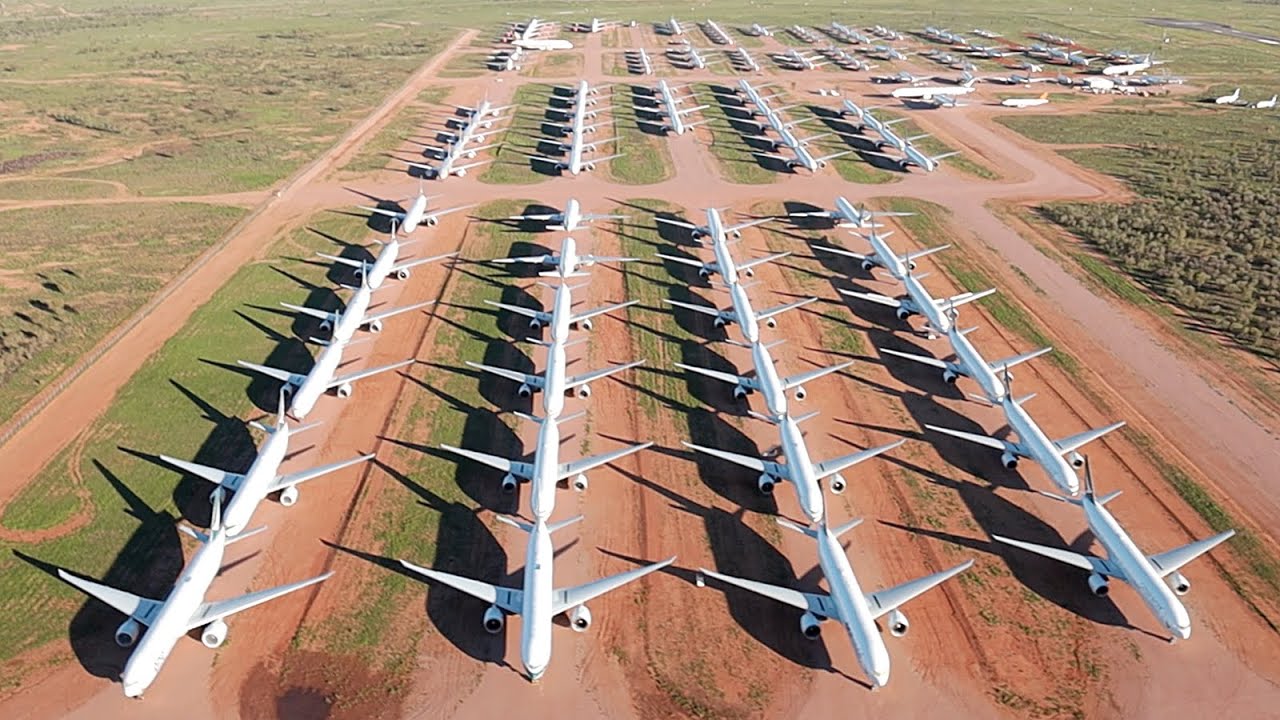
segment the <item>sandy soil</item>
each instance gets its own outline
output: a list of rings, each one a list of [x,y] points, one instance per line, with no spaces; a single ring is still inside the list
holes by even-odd
[[[652,439],[661,447],[595,473],[587,494],[563,493],[558,517],[581,511],[587,519],[563,540],[581,539],[557,562],[559,584],[575,583],[675,553],[683,570],[658,574],[592,604],[596,622],[584,636],[557,627],[555,663],[542,684],[530,685],[501,663],[472,659],[436,632],[425,637],[411,688],[394,714],[409,717],[490,717],[516,706],[531,717],[670,718],[703,708],[718,716],[935,716],[938,704],[975,717],[1054,715],[1076,709],[1091,717],[1157,718],[1170,713],[1251,717],[1276,703],[1280,664],[1274,630],[1232,591],[1219,573],[1236,571],[1234,557],[1222,551],[1191,568],[1194,640],[1170,648],[1133,592],[1119,587],[1108,602],[1091,597],[1079,575],[988,545],[991,530],[1046,543],[1074,543],[1084,526],[1075,510],[1027,491],[1048,486],[1036,467],[1004,472],[994,454],[940,442],[919,433],[925,421],[996,432],[999,412],[967,401],[930,371],[879,364],[878,345],[943,354],[943,347],[908,333],[889,313],[839,308],[825,279],[814,289],[863,336],[866,352],[848,373],[818,381],[808,403],[823,413],[807,427],[811,455],[824,459],[901,434],[923,439],[851,473],[851,490],[829,501],[833,520],[864,515],[869,521],[850,535],[852,563],[866,586],[877,589],[975,556],[983,583],[952,582],[908,605],[913,631],[890,644],[895,677],[886,691],[867,693],[847,640],[832,626],[816,644],[800,639],[795,612],[717,588],[694,589],[687,569],[703,565],[808,589],[820,586],[810,540],[775,529],[770,514],[798,516],[790,487],[769,501],[756,496],[753,479],[676,451],[698,412],[702,444],[772,446],[768,425],[696,406],[651,420],[633,406],[637,385],[601,382],[584,406],[591,410],[593,449],[616,440]],[[603,210],[628,197],[658,198],[688,209],[729,206],[739,212],[782,198],[829,206],[833,197],[910,196],[948,206],[959,251],[998,278],[1008,263],[1020,267],[1044,294],[1012,282],[1005,287],[1047,327],[1055,342],[1084,360],[1112,409],[1270,528],[1279,517],[1272,469],[1280,452],[1268,415],[1211,373],[1133,311],[1092,292],[990,212],[989,202],[1128,196],[1116,182],[1093,175],[989,122],[990,107],[914,115],[922,127],[1000,171],[1002,181],[978,181],[946,169],[935,175],[913,174],[891,186],[850,186],[828,173],[793,177],[774,187],[730,185],[720,180],[714,159],[691,138],[672,139],[678,174],[659,186],[623,187],[585,176],[526,188],[483,185],[470,176],[439,185],[449,204],[531,195],[552,206],[576,196],[588,210]],[[446,81],[433,75],[470,34],[423,68],[335,147],[264,204],[202,268],[172,292],[173,301],[140,324],[101,358],[0,451],[0,505],[97,417],[124,380],[234,268],[319,208],[349,205],[351,197],[330,174],[426,84],[451,85],[453,102],[506,101],[516,89],[512,76]],[[324,697],[272,685],[283,663],[319,668],[334,660],[286,652],[296,627],[322,623],[345,598],[338,577],[326,587],[235,618],[228,652],[210,653],[195,643],[180,643],[145,704],[125,703],[116,686],[66,664],[0,706],[11,717],[187,716],[192,717],[324,717]],[[386,481],[367,469],[317,481],[294,512],[268,505],[267,551],[227,573],[218,588],[227,593],[307,576],[339,562],[317,539],[355,535],[365,483]],[[1156,551],[1208,533],[1135,448],[1113,435],[1090,449],[1099,478],[1127,493],[1111,507],[1144,548]],[[358,402],[327,401],[317,413],[343,429],[296,463],[320,463],[376,446],[403,422],[408,394],[423,391],[403,378],[387,375],[357,387]],[[1032,411],[1053,436],[1112,419],[1051,364],[1038,361],[1020,370],[1017,385],[1039,392]],[[822,320],[804,310],[785,316],[771,336],[789,339],[776,354],[790,372],[841,358],[824,350]],[[389,362],[430,346],[433,326],[425,314],[380,337],[366,363]],[[598,325],[589,351],[592,365],[636,355],[626,324],[610,318]],[[965,309],[985,353],[994,357],[1024,351],[978,309]],[[811,291],[797,280],[814,262],[797,258],[794,272],[762,267],[759,293]],[[414,193],[417,182],[389,170],[370,177],[360,188],[388,198]],[[596,269],[588,298],[599,303],[623,295],[622,275]],[[720,692],[676,699],[666,684],[704,674]],[[410,302],[451,287],[415,276],[391,302]],[[454,217],[431,233],[468,253],[463,218]],[[585,39],[587,78],[603,83],[599,38]],[[519,570],[524,538],[501,532],[510,571]],[[509,630],[498,657],[518,663],[518,633]],[[711,349],[741,369],[749,365],[742,351],[717,345]],[[617,239],[597,230],[593,245],[614,253]],[[366,669],[343,666],[340,682],[359,683]],[[762,248],[768,236],[753,229],[741,248]],[[725,77],[683,72],[680,79],[726,81]],[[237,652],[237,638],[253,638],[254,653]],[[935,274],[930,286],[941,295],[949,282]],[[854,271],[855,283],[890,290]],[[1060,687],[1079,689],[1079,698],[1054,695]]]

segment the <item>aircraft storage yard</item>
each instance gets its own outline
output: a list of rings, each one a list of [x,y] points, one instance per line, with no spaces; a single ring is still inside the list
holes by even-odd
[[[1245,9],[1212,16],[1195,0],[1159,12],[1197,20],[1064,14],[928,13],[893,7],[539,5],[441,9],[437,25],[421,7],[374,0],[364,11],[309,0],[255,26],[227,8],[17,9],[0,98],[11,117],[0,152],[4,322],[0,433],[0,715],[19,718],[483,718],[514,712],[538,718],[974,717],[1047,718],[1274,717],[1280,704],[1280,404],[1274,358],[1200,314],[1175,308],[1108,256],[1054,220],[1057,206],[1144,202],[1167,168],[1137,152],[1170,139],[1167,117],[1210,118],[1260,167],[1275,147],[1276,50],[1250,36],[1194,32],[1211,20],[1249,26]],[[220,42],[281,43],[334,66],[280,69],[280,90],[235,90],[235,112],[185,95],[217,92],[218,77],[167,73],[158,56],[203,19],[236,30],[184,50],[175,68],[208,50],[237,65],[226,86],[278,72],[261,56]],[[104,100],[63,101],[58,94],[89,76],[52,63],[80,32],[140,35]],[[1114,133],[1037,124],[1102,118],[1125,124],[1125,143]],[[1219,279],[1259,314],[1278,312],[1249,288]],[[189,144],[179,129],[227,121],[254,132],[210,126]],[[180,108],[175,119],[116,92]],[[384,56],[395,71],[353,74]],[[1132,151],[1114,172],[1099,156]],[[292,117],[279,95],[309,105]]]

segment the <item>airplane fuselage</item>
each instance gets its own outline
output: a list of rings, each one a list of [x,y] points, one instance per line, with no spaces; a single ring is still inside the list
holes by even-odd
[[[814,523],[821,521],[824,510],[823,495],[799,425],[788,413],[782,416],[779,423],[780,443],[792,484],[794,485],[802,511],[809,522]]]
[[[565,209],[561,215],[561,228],[567,232],[571,232],[580,227],[582,220],[582,215],[579,202],[575,198],[571,198],[566,201]],[[566,237],[566,242],[570,239]]]
[[[866,238],[873,249],[873,257],[869,259],[875,264],[885,269],[896,279],[903,280],[907,276],[908,267],[896,253],[889,247],[881,236],[873,230]]]
[[[240,533],[249,522],[254,511],[267,494],[267,490],[278,475],[279,469],[288,451],[290,429],[287,424],[281,424],[266,438],[254,461],[243,477],[238,488],[222,513],[222,523],[228,536],[234,536]]]
[[[566,374],[566,356],[563,344],[554,340],[548,350],[547,365],[544,376],[543,399],[543,407],[544,415],[547,420],[554,420],[560,416],[564,408]]]
[[[366,282],[371,289],[377,289],[389,275],[397,260],[400,246],[398,240],[391,240],[385,244],[372,265],[365,270]]]
[[[332,334],[332,341],[345,343],[351,339],[355,333],[363,324],[371,300],[372,288],[365,284],[355,290],[350,300],[333,325]]]
[[[312,368],[301,383],[295,390],[290,401],[289,414],[301,421],[314,407],[319,398],[326,392],[335,375],[342,358],[346,342],[333,342],[323,348],[317,357]]]
[[[835,536],[823,522],[818,531],[819,564],[828,583],[831,599],[838,611],[844,628],[852,644],[859,663],[865,673],[877,687],[882,687],[888,682],[890,671],[890,659],[886,648],[846,554]]]
[[[923,316],[932,330],[944,334],[950,331],[952,324],[950,318],[939,309],[936,302],[915,275],[906,275],[903,280],[908,297],[911,301],[912,307],[907,309]]]
[[[560,435],[557,420],[549,417],[541,421],[536,444],[534,462],[532,471],[530,505],[533,517],[545,522],[552,514],[555,504],[556,484],[558,480]]]
[[[576,253],[576,242],[570,235],[562,239],[560,252],[557,264],[558,271],[565,277],[569,277],[576,272],[581,260],[580,256]]]
[[[759,339],[759,325],[754,311],[744,288],[740,283],[736,282],[729,287],[734,317],[745,339],[751,343],[757,343]]]
[[[537,681],[545,671],[550,661],[552,646],[554,580],[553,575],[554,558],[551,536],[543,518],[535,521],[529,536],[523,579],[521,654],[521,660],[530,681]]]
[[[849,223],[857,227],[865,227],[871,223],[872,219],[869,214],[864,215],[864,213],[857,209],[844,196],[838,196],[835,200],[837,220]]]
[[[990,402],[1002,402],[1006,393],[1004,384],[970,341],[966,334],[962,333],[953,325],[948,335],[952,349],[958,359],[956,363],[961,373],[975,381]]]
[[[1079,491],[1079,481],[1075,471],[1024,408],[1007,395],[1001,404],[1009,427],[1016,432],[1021,446],[1034,461],[1041,466],[1058,488],[1073,495]]]
[[[786,415],[788,411],[788,401],[784,387],[767,347],[762,342],[754,341],[751,346],[753,364],[756,371],[756,380],[770,415],[778,417]]]
[[[549,326],[550,332],[550,337],[553,342],[563,342],[568,340],[572,314],[572,302],[571,291],[566,283],[558,286],[554,297]]]
[[[404,232],[409,233],[413,232],[422,222],[427,208],[427,198],[424,194],[420,193],[405,213],[403,220],[403,228]]]

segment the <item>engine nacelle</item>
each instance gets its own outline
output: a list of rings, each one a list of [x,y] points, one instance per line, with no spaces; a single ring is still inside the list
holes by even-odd
[[[910,270],[914,270],[913,271],[917,269],[917,263],[913,260],[909,260],[908,259],[907,264]]]
[[[136,642],[141,632],[141,627],[139,622],[132,618],[128,618],[118,627],[115,633],[115,641],[117,645],[123,648],[132,647]]]
[[[861,263],[861,267],[864,272],[871,272],[875,266],[877,265],[869,260],[863,260]]]
[[[802,401],[806,399],[807,395],[807,390],[802,386],[797,386],[793,393],[794,398],[798,401]]]
[[[455,171],[455,175],[459,177],[465,177],[467,171],[464,167],[463,169],[459,169]]]
[[[585,491],[589,486],[589,482],[585,474],[580,473],[573,478],[572,485],[575,491],[581,492]]]
[[[319,329],[322,331],[327,332],[331,331],[333,327],[333,323],[329,320],[325,319],[327,320],[322,320],[319,324]]]
[[[735,399],[744,399],[750,392],[750,390],[740,385],[736,385],[733,390],[733,395]]]
[[[959,375],[951,369],[944,369],[942,376],[945,382],[949,384],[956,384],[958,380]]]
[[[465,152],[465,156],[466,158],[471,159],[476,157],[476,152],[473,150]]]
[[[586,163],[583,168],[589,171],[593,171],[597,168],[596,167],[594,163]]]
[[[579,398],[585,399],[590,397],[591,393],[590,388],[588,384],[583,384],[576,389],[576,393]]]
[[[504,494],[514,494],[518,486],[518,480],[512,473],[506,473],[501,482],[501,489]]]
[[[703,267],[698,270],[699,277],[703,279],[709,278],[711,274],[710,270],[705,267]]]
[[[743,271],[744,275],[752,279],[755,275],[755,272],[753,268],[748,268]]]
[[[896,315],[898,319],[904,321],[908,319],[912,313],[905,308],[900,307],[896,311]]]
[[[526,398],[532,396],[532,388],[526,383],[522,383],[519,387],[517,391],[518,396],[522,398]]]
[[[741,230],[734,230],[733,229],[732,234],[735,239],[741,239],[742,235]]]
[[[820,160],[815,162],[818,168],[826,168],[827,166],[827,162],[825,161]]]
[[[1068,462],[1074,467],[1078,469],[1084,467],[1085,463],[1084,457],[1078,451],[1072,451],[1066,455]]]
[[[1185,595],[1191,589],[1191,584],[1189,580],[1179,572],[1175,571],[1168,576],[1168,580],[1175,593],[1179,595]]]
[[[368,329],[373,333],[380,333],[383,328],[383,324],[381,320],[372,320],[368,325]]]
[[[438,225],[438,216],[428,216],[425,221],[427,225],[433,227]]]
[[[207,647],[211,649],[217,648],[222,645],[227,636],[228,628],[224,621],[220,620],[216,620],[204,627],[201,633],[201,642]]]
[[[407,280],[410,276],[410,270],[406,268],[402,268],[396,271],[396,275],[399,280]]]
[[[836,473],[831,477],[830,484],[830,488],[833,494],[840,494],[844,492],[847,486],[847,483],[845,479],[840,473]]]
[[[800,619],[800,629],[805,638],[812,640],[816,640],[821,634],[821,628],[819,619],[810,612],[806,611],[802,615]]]
[[[299,492],[296,485],[291,485],[282,490],[279,497],[279,501],[282,506],[289,507],[293,506],[298,501]]]
[[[485,611],[483,617],[483,625],[485,630],[491,634],[496,634],[502,631],[505,625],[505,614],[497,606],[491,605]]]
[[[353,388],[350,382],[345,382],[338,386],[336,392],[337,396],[344,399],[350,397],[353,392]]]
[[[578,605],[568,612],[568,617],[572,629],[577,632],[584,632],[590,627],[592,620],[592,615],[588,608],[584,605]]]
[[[296,391],[296,387],[292,383],[287,383],[282,386],[281,391],[286,398],[291,398]]]
[[[717,316],[713,322],[713,327],[719,328],[726,327],[728,323],[722,316]]]
[[[762,474],[758,480],[758,488],[760,492],[767,495],[772,494],[776,485],[776,479],[767,474]]]
[[[1109,581],[1104,577],[1097,573],[1091,573],[1087,580],[1090,591],[1096,596],[1101,597],[1106,597],[1109,593]]]
[[[899,610],[895,609],[889,614],[888,621],[888,627],[890,634],[894,637],[901,637],[907,634],[909,627],[909,621],[906,615]]]
[[[1015,455],[1005,450],[1001,455],[1001,462],[1006,469],[1012,470],[1017,468],[1019,463],[1019,458]]]
[[[770,328],[776,328],[778,323],[775,317],[771,317],[765,320],[765,325]]]
[[[531,329],[537,330],[541,329],[542,325],[541,320],[534,318],[529,321],[529,325]]]

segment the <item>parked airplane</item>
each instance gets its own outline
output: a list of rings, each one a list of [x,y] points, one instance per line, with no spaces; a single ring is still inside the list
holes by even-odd
[[[535,51],[544,51],[569,50],[573,48],[573,44],[567,40],[555,38],[549,39],[534,39],[517,39],[512,41],[511,44],[516,47],[524,50]]]
[[[657,222],[678,226],[689,230],[693,239],[697,240],[704,237],[711,238],[713,244],[724,240],[730,235],[737,239],[741,239],[741,230],[771,221],[773,218],[759,218],[729,226],[724,225],[719,210],[715,208],[707,208],[707,225],[698,225],[684,221],[660,216],[654,217]]]
[[[1170,641],[1190,639],[1191,631],[1190,616],[1176,596],[1186,594],[1191,586],[1190,581],[1180,572],[1181,568],[1234,535],[1234,529],[1157,554],[1148,556],[1141,551],[1123,528],[1103,506],[1119,495],[1119,490],[1097,498],[1089,464],[1085,462],[1085,493],[1081,499],[1063,497],[1049,493],[1041,493],[1059,500],[1079,506],[1083,509],[1090,532],[1106,552],[1106,558],[992,535],[993,539],[1087,571],[1089,591],[1098,596],[1106,596],[1109,592],[1109,578],[1120,579],[1132,586],[1164,627],[1171,633]]]
[[[699,268],[699,276],[706,278],[719,273],[727,285],[738,284],[738,271],[749,277],[754,276],[754,267],[788,256],[790,252],[778,253],[751,259],[741,264],[736,263],[728,251],[727,242],[722,235],[712,243],[715,259],[711,263],[695,259],[661,253],[655,254],[659,258],[677,263]],[[688,225],[677,221],[669,221],[673,224]],[[658,221],[667,221],[663,217]]]
[[[1023,108],[1032,107],[1049,104],[1048,93],[1046,92],[1037,97],[1031,98],[1026,97],[1014,98],[1007,98],[1001,101],[1001,105],[1006,107]]]
[[[413,358],[383,366],[353,372],[342,375],[336,374],[342,359],[343,352],[348,342],[334,342],[326,345],[317,357],[310,371],[306,375],[277,368],[251,363],[241,360],[236,362],[241,366],[283,382],[282,392],[290,398],[288,414],[301,421],[313,409],[320,396],[333,389],[340,398],[348,397],[352,394],[354,382],[383,372],[407,366],[415,362]]]
[[[682,26],[674,16],[671,16],[666,26],[670,34],[676,36],[683,35],[684,31]]]
[[[461,165],[455,163],[462,153],[451,149],[437,166],[403,160],[408,166],[420,170],[433,179],[443,180],[450,176],[464,177],[472,169],[493,162],[492,158]],[[471,148],[466,151],[473,157],[477,152],[491,148],[497,145],[490,145],[476,148]]]
[[[576,289],[563,282],[555,288],[551,312],[486,300],[486,303],[530,318],[530,328],[537,329],[545,325],[549,327],[552,340],[567,340],[570,326],[576,325],[587,332],[592,328],[592,318],[607,313],[636,304],[639,300],[634,300],[601,307],[575,314],[571,307],[572,303],[571,290]]]
[[[930,100],[936,97],[965,95],[973,92],[977,89],[973,85],[977,79],[971,77],[963,83],[958,85],[934,86],[911,86],[894,89],[891,93],[892,97],[900,99],[915,99]]]
[[[1272,98],[1253,103],[1251,107],[1257,109],[1274,109],[1277,105],[1277,99],[1280,98],[1280,95],[1273,94]]]
[[[1102,69],[1102,74],[1110,76],[1133,75],[1140,72],[1145,72],[1154,66],[1163,63],[1153,59],[1149,54],[1140,61],[1130,63],[1110,65]]]
[[[1217,97],[1214,102],[1219,105],[1229,105],[1237,103],[1240,98],[1240,91],[1242,90],[1238,87],[1230,94]]]
[[[456,256],[457,252],[441,255],[398,262],[400,249],[404,243],[397,240],[394,223],[390,240],[384,243],[380,253],[371,265],[365,261],[322,253],[317,253],[317,255],[333,262],[356,268],[363,282],[367,282],[370,288],[378,289],[386,279],[393,274],[400,280],[408,279],[411,268],[424,264]]]
[[[775,327],[777,322],[775,317],[782,313],[817,301],[816,297],[806,298],[795,302],[777,306],[758,312],[753,311],[743,283],[736,283],[727,286],[731,297],[731,308],[723,310],[710,306],[688,303],[667,299],[663,300],[668,304],[715,317],[714,327],[724,327],[732,323],[738,323],[746,342],[755,343],[759,338],[758,322],[763,321],[770,327]]]
[[[997,373],[1050,352],[1053,348],[1047,347],[992,362],[987,362],[969,340],[967,335],[977,328],[960,329],[955,325],[954,318],[947,334],[956,359],[952,361],[943,361],[931,357],[897,351],[878,347],[881,353],[903,358],[941,369],[943,381],[954,385],[961,376],[970,378],[977,382],[988,402],[998,404],[1004,400],[1007,390]]]
[[[741,399],[756,391],[761,392],[770,415],[779,417],[788,413],[787,392],[793,390],[796,401],[802,401],[808,396],[804,384],[851,366],[854,361],[849,361],[782,378],[778,375],[777,368],[768,350],[782,341],[763,343],[758,340],[750,343],[754,373],[750,376],[742,376],[682,363],[674,363],[675,367],[716,379],[734,385],[733,394],[735,398]]]
[[[1018,437],[1018,442],[926,424],[928,429],[1001,451],[1001,462],[1008,469],[1017,468],[1020,458],[1030,458],[1040,465],[1056,486],[1071,495],[1079,493],[1079,480],[1074,468],[1083,467],[1085,460],[1077,450],[1084,445],[1124,426],[1125,422],[1121,421],[1099,428],[1089,430],[1057,440],[1051,440],[1023,407],[1023,403],[1034,397],[1034,393],[1021,397],[1014,397],[1009,389],[1009,377],[1005,376],[1006,389],[1000,401],[1008,426]]]
[[[906,217],[915,213],[901,212],[871,211],[853,206],[844,196],[837,196],[835,200],[835,210],[808,211],[788,213],[785,217],[790,218],[828,218],[835,222],[837,227],[846,228],[867,228],[880,227],[879,223],[874,222],[875,217]]]
[[[568,28],[572,31],[590,33],[596,33],[620,25],[617,21],[602,20],[598,18],[593,17],[589,23],[585,22],[571,22]]]
[[[969,568],[974,561],[968,560],[950,569],[874,593],[864,594],[839,541],[840,536],[861,522],[858,518],[834,529],[823,516],[816,529],[805,528],[779,518],[779,524],[817,539],[819,554],[819,564],[831,594],[801,591],[700,569],[701,574],[795,607],[803,611],[800,621],[800,630],[807,639],[818,639],[822,620],[834,619],[843,626],[854,648],[859,664],[876,688],[888,683],[890,671],[889,655],[875,623],[878,618],[888,615],[887,630],[895,637],[901,637],[908,631],[909,623],[900,606]]]
[[[589,628],[592,618],[587,602],[673,563],[676,557],[574,587],[556,589],[553,584],[554,550],[551,539],[553,532],[582,520],[582,515],[548,526],[543,520],[537,520],[531,525],[499,515],[499,520],[523,530],[530,534],[521,588],[507,588],[460,576],[415,565],[404,560],[399,561],[406,569],[447,585],[490,604],[483,617],[485,631],[495,635],[504,628],[506,615],[523,615],[524,621],[521,636],[521,660],[529,680],[536,682],[544,673],[551,659],[553,618],[564,613],[573,631],[584,632]]]
[[[88,580],[58,568],[58,576],[64,581],[125,615],[127,619],[115,630],[115,641],[120,647],[128,648],[137,643],[120,676],[125,697],[140,697],[154,681],[177,642],[199,627],[201,643],[212,649],[221,646],[226,639],[228,628],[225,619],[234,614],[328,579],[332,572],[298,582],[215,602],[206,602],[204,597],[210,585],[222,570],[222,562],[226,546],[256,534],[261,530],[243,532],[232,539],[220,520],[221,496],[215,492],[212,518],[208,531],[203,533],[182,525],[178,529],[203,543],[174,583],[168,596],[163,600],[150,599]]]
[[[529,374],[504,368],[466,361],[468,366],[520,383],[517,392],[520,397],[530,397],[534,391],[543,391],[543,411],[545,417],[555,419],[563,412],[565,395],[573,391],[582,399],[590,396],[590,383],[643,364],[643,360],[608,367],[572,376],[566,376],[565,348],[574,342],[554,341],[546,345],[549,353],[543,375]]]
[[[888,270],[891,276],[898,280],[904,280],[909,273],[917,267],[914,260],[949,248],[950,244],[933,247],[899,256],[884,241],[895,233],[891,231],[880,235],[874,228],[869,236],[857,235],[869,243],[874,251],[869,255],[856,253],[840,247],[825,245],[812,245],[814,249],[859,260],[864,271],[870,273],[875,266]],[[901,215],[908,215],[912,213],[897,213]]]
[[[191,475],[202,478],[216,485],[217,503],[225,490],[234,493],[221,522],[227,536],[236,536],[244,530],[257,506],[270,494],[279,492],[279,503],[288,508],[296,503],[298,496],[298,486],[302,483],[373,458],[373,453],[289,474],[280,474],[279,469],[288,452],[289,440],[293,435],[317,427],[317,422],[291,429],[286,419],[284,394],[280,398],[276,424],[273,428],[254,421],[249,424],[266,433],[267,437],[250,467],[243,473],[236,473],[159,454],[159,459]]]
[[[926,329],[932,339],[936,333],[947,334],[952,324],[950,314],[943,309],[953,310],[958,306],[972,302],[995,292],[994,288],[978,292],[966,292],[941,300],[934,299],[919,282],[921,275],[908,273],[903,280],[907,292],[904,296],[894,298],[874,293],[865,293],[851,290],[837,289],[841,294],[888,306],[895,309],[899,320],[905,320],[912,315],[922,315],[926,320]]]
[[[772,28],[761,25],[757,23],[753,23],[750,27],[744,30],[744,33],[751,36],[760,37],[770,37],[774,34]]]
[[[904,156],[897,161],[904,170],[910,166],[919,167],[927,172],[935,172],[940,166],[940,161],[948,157],[960,154],[958,150],[931,156],[926,154],[908,142],[902,149]]]
[[[436,226],[440,218],[457,211],[474,207],[474,204],[453,207],[428,213],[427,208],[429,198],[420,189],[419,194],[414,200],[408,209],[404,211],[391,210],[378,207],[360,206],[362,210],[392,218],[395,224],[399,226],[405,233],[412,233],[419,225]]]
[[[504,493],[514,493],[519,482],[531,482],[530,511],[535,517],[544,521],[550,517],[554,509],[557,486],[562,480],[575,491],[582,492],[588,488],[587,472],[652,446],[651,441],[565,463],[559,462],[559,447],[562,440],[558,424],[582,417],[586,414],[579,412],[557,418],[542,418],[522,413],[516,413],[519,417],[539,424],[539,432],[531,462],[525,462],[444,444],[439,447],[473,461],[504,472],[501,486]]]
[[[614,214],[582,213],[579,201],[570,197],[566,202],[564,210],[560,212],[536,214],[529,214],[509,216],[508,220],[539,222],[549,223],[545,229],[566,232],[572,232],[587,227],[587,223],[598,220],[625,219],[626,215]]]
[[[478,126],[484,128],[492,128],[493,118],[496,118],[504,111],[518,106],[514,104],[499,106],[492,105],[486,96],[476,107],[456,106],[457,110],[461,110],[467,114],[467,126]],[[482,141],[483,137],[478,137],[477,141]]]
[[[541,272],[543,276],[564,278],[586,276],[579,268],[589,267],[599,263],[628,262],[638,260],[638,258],[583,255],[577,254],[576,243],[572,237],[566,236],[562,241],[560,251],[556,253],[493,259],[488,262],[499,264],[537,264],[545,267],[550,266],[553,270]]]
[[[771,159],[784,163],[788,168],[793,169],[802,167],[812,173],[816,173],[820,169],[826,167],[829,161],[852,153],[852,150],[840,151],[817,157],[815,157],[802,142],[790,147],[793,154],[793,158],[787,158],[782,156],[756,152],[754,155]]]
[[[638,118],[637,122],[644,125],[659,126],[680,135],[687,129],[710,122],[710,118],[705,118],[701,121],[686,123],[683,116],[709,107],[709,105],[699,105],[687,108],[678,107],[685,100],[675,96],[674,89],[670,87],[665,79],[659,81],[658,93],[663,109],[651,108],[640,108],[648,112],[659,112],[667,117],[666,122],[662,122]]]
[[[779,429],[779,454],[787,460],[783,463],[734,453],[681,441],[686,447],[759,472],[758,487],[761,493],[771,494],[779,481],[787,480],[795,487],[802,512],[810,523],[819,523],[825,516],[824,504],[820,481],[831,477],[830,490],[839,495],[848,485],[841,472],[859,463],[902,445],[905,439],[816,464],[811,461],[800,427],[801,423],[817,414],[817,411],[797,417],[787,414],[775,416],[752,415],[777,425]]]

